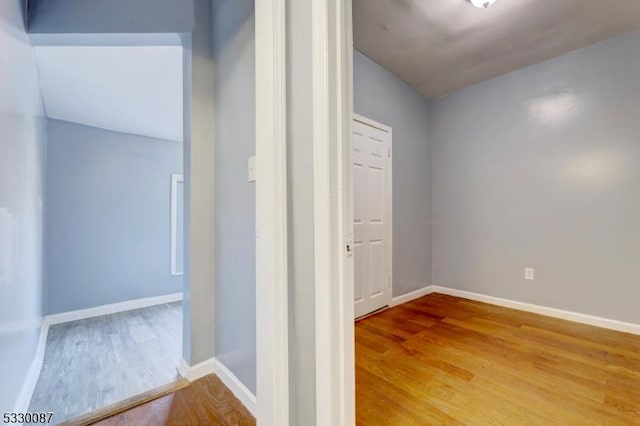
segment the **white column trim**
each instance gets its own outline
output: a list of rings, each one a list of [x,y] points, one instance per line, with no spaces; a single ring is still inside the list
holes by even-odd
[[[312,0],[312,48],[313,141],[314,205],[315,309],[316,425],[346,426],[355,424],[355,376],[353,282],[353,257],[347,256],[346,245],[353,234],[351,143],[352,115],[352,55],[351,0]]]
[[[289,370],[287,228],[287,136],[286,117],[287,113],[286,94],[286,1],[282,0],[256,1],[255,8],[256,77],[256,270],[257,366],[257,401],[256,418],[259,426],[277,426],[289,424]]]
[[[313,181],[314,229],[313,237],[314,245],[315,294],[315,347],[316,369],[315,373],[316,389],[316,426],[334,424],[334,407],[332,383],[335,379],[331,376],[334,369],[332,354],[335,343],[332,337],[331,285],[333,276],[331,246],[331,233],[336,231],[331,227],[331,154],[329,105],[331,101],[329,90],[330,71],[329,66],[329,21],[329,2],[325,0],[313,0],[312,5],[312,67]]]

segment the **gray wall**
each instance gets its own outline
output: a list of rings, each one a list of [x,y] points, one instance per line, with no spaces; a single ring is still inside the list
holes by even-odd
[[[421,288],[431,284],[431,174],[429,144],[427,139],[429,106],[427,101],[417,92],[403,82],[397,77],[359,52],[354,50],[354,109],[356,113],[392,127],[393,137],[393,296],[399,296]]]
[[[215,337],[216,357],[238,377],[252,392],[256,393],[256,297],[255,256],[255,183],[248,183],[247,168],[247,159],[255,154],[255,53],[254,0],[219,0],[214,2],[214,11],[215,116],[215,210],[216,272]]]
[[[2,66],[0,84],[0,412],[12,411],[30,365],[34,358],[41,322],[42,313],[43,193],[44,154],[46,135],[46,125],[39,88],[34,51],[28,43],[24,28],[19,0],[2,0],[0,4],[0,62]]]
[[[49,302],[48,313],[52,314],[141,298],[170,294],[182,291],[182,277],[170,275],[170,174],[182,172],[182,143],[120,133],[49,119],[47,157],[47,291]]]
[[[100,33],[190,33],[194,24],[194,17],[193,0],[108,0],[31,0],[31,10],[29,22],[29,33],[84,33],[89,34]]]
[[[430,131],[433,172],[433,283],[510,299],[640,324],[640,261],[640,46],[640,33],[636,32],[616,38],[463,90],[431,104]],[[522,272],[526,266],[535,267],[535,281],[524,281]]]
[[[183,357],[189,365],[194,365],[214,357],[214,288],[215,284],[214,251],[214,113],[214,82],[212,8],[212,0],[194,0],[195,25],[192,33],[184,35],[184,79],[183,84],[184,106],[184,174],[185,181],[184,192],[185,207],[184,214],[185,244],[183,344]]]

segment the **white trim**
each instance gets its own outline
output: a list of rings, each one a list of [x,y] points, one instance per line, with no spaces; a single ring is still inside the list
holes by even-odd
[[[30,366],[14,406],[13,412],[22,413],[27,412],[42,368],[45,352],[49,326],[49,322],[44,317],[41,327],[35,356]]]
[[[288,305],[287,190],[287,127],[286,78],[287,74],[286,51],[286,0],[256,1],[255,8],[256,99],[256,173],[259,177],[256,182],[256,342],[257,354],[257,398],[256,419],[261,426],[289,425],[289,330]]]
[[[329,65],[329,5],[327,1],[312,1],[312,47],[311,51],[312,61],[312,109],[313,185],[314,227],[313,235],[314,247],[315,293],[315,347],[316,367],[315,371],[316,391],[316,425],[335,425],[332,392],[332,379],[333,361],[331,355],[333,349],[332,336],[331,298],[332,294],[331,282],[333,277],[331,245],[332,232],[331,225],[331,141],[330,104],[333,99],[329,91],[330,70]]]
[[[504,307],[515,309],[547,316],[617,331],[640,335],[640,324],[635,324],[569,311],[537,305],[495,297],[451,288],[436,286],[431,286],[431,293],[435,292],[458,297],[465,298]]]
[[[357,113],[353,113],[353,119],[364,124],[378,129],[387,132],[391,134],[392,133],[392,129],[391,127],[381,123],[374,120],[358,114]]]
[[[392,298],[389,307],[394,307],[403,304],[430,294],[434,292],[434,286],[427,286],[403,295]]]
[[[184,178],[182,174],[171,174],[171,180],[170,197],[171,201],[170,214],[170,273],[174,276],[180,276],[184,275],[184,271],[179,271],[177,265],[177,237],[178,225],[177,221],[178,203],[177,204],[178,196],[178,184],[183,182],[183,202],[184,200]]]
[[[390,307],[397,306],[427,295],[433,293],[439,293],[451,296],[463,298],[527,312],[543,315],[550,317],[598,327],[637,335],[640,335],[640,324],[629,323],[575,312],[517,301],[451,288],[432,285],[398,297],[393,298]]]
[[[190,382],[195,381],[210,374],[215,374],[215,358],[211,358],[199,363],[192,366],[189,366],[187,362],[182,358],[181,358],[177,367],[177,370],[180,376],[186,379]]]
[[[131,300],[84,309],[49,315],[44,320],[50,325],[62,323],[110,314],[132,310],[183,300],[183,292],[160,296]]]
[[[247,409],[255,418],[257,412],[257,401],[256,397],[232,372],[217,359],[213,359],[213,363],[214,371],[215,373],[225,385],[234,395]]]
[[[311,6],[312,43],[311,47],[312,63],[313,127],[314,219],[315,295],[315,331],[316,425],[344,426],[355,424],[355,370],[354,337],[353,257],[347,255],[346,246],[353,236],[352,165],[351,161],[352,103],[352,33],[351,0],[314,0]]]
[[[335,68],[338,72],[336,89],[339,93],[338,113],[342,118],[341,129],[342,137],[336,137],[336,164],[338,192],[337,197],[337,213],[336,222],[340,225],[337,230],[337,239],[336,256],[338,260],[338,275],[333,287],[337,297],[332,315],[337,319],[337,344],[333,355],[337,360],[337,367],[332,374],[339,387],[339,392],[332,397],[338,402],[340,424],[344,426],[354,425],[356,421],[355,392],[355,341],[354,310],[354,256],[340,255],[340,249],[344,249],[346,243],[353,240],[354,231],[353,224],[354,211],[353,200],[353,170],[351,158],[352,153],[353,99],[353,33],[352,0],[344,0],[335,2],[338,14],[334,28],[338,63]]]
[[[189,366],[185,360],[181,357],[177,370],[179,375],[190,382],[193,382],[206,376],[214,373],[223,383],[245,407],[255,417],[257,413],[257,400],[255,395],[221,362],[215,358],[211,358],[204,361],[193,366]]]
[[[178,366],[176,366],[177,371],[180,377],[184,378],[188,380],[189,373],[190,367],[183,357],[181,357],[179,361]]]
[[[388,210],[387,213],[387,237],[388,249],[386,255],[387,258],[389,287],[388,292],[388,302],[391,303],[393,291],[393,133],[391,127],[385,126],[388,127],[389,141],[389,149],[387,161],[387,183],[388,187],[386,193],[387,200],[385,204]]]

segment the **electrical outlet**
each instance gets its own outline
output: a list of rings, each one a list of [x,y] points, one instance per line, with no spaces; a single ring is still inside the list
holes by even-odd
[[[534,268],[526,267],[528,268],[525,268],[524,276],[526,280],[534,280]]]

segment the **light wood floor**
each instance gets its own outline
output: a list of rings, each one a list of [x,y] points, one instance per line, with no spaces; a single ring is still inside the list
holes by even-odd
[[[209,375],[171,394],[131,409],[123,413],[94,424],[98,426],[199,426],[217,425],[252,426],[256,424],[254,418],[216,376]]]
[[[43,365],[29,408],[29,412],[54,412],[53,423],[56,424],[114,403],[174,381],[177,377],[176,369],[182,353],[182,301],[50,326]]]
[[[428,425],[451,424],[490,425],[640,425],[640,336],[616,332],[439,294],[431,295],[385,311],[356,323],[356,374],[357,424],[362,425]]]

